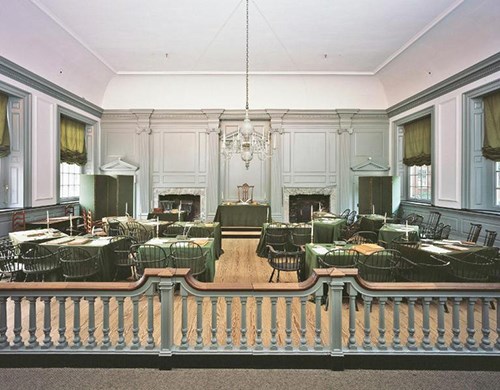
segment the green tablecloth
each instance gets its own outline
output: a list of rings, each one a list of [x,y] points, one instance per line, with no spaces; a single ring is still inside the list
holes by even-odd
[[[214,253],[217,260],[223,253],[222,249],[221,230],[221,226],[219,222],[207,223],[180,222],[179,225],[185,226],[186,230],[191,226],[196,227],[207,228],[208,232],[213,234],[214,244],[213,242],[214,248]]]
[[[315,243],[332,243],[339,240],[342,228],[346,225],[346,220],[342,218],[326,218],[324,219],[314,220],[314,231],[313,238]]]
[[[360,221],[360,231],[371,231],[378,232],[383,225],[387,222],[391,222],[394,221],[390,218],[386,218],[382,215],[374,214],[359,215]]]
[[[329,250],[337,248],[347,249],[351,249],[354,245],[347,245],[339,247],[334,244],[306,244],[306,252],[305,259],[304,270],[303,274],[304,278],[308,278],[312,273],[315,268],[321,268],[318,261],[318,256],[326,254]]]
[[[101,281],[113,281],[116,270],[114,262],[114,245],[110,243],[111,237],[88,237],[89,241],[80,245],[68,245],[68,243],[60,244],[56,242],[59,240],[54,240],[43,243],[41,245],[45,246],[54,253],[61,247],[76,247],[81,248],[87,251],[92,255],[97,254],[100,267],[100,273]],[[84,239],[88,238],[79,236],[74,238],[74,241]]]
[[[214,239],[210,238],[202,248],[206,255],[206,271],[198,277],[199,280],[205,282],[213,282],[215,277],[215,261],[216,257],[215,252]],[[167,255],[171,254],[170,253],[170,245],[178,240],[174,238],[155,238],[145,243],[160,246],[166,251]],[[196,243],[196,240],[203,240],[201,239],[193,239]]]
[[[234,226],[257,227],[261,227],[265,222],[269,222],[271,218],[271,210],[269,205],[260,204],[256,205],[241,204],[227,205],[223,204],[218,206],[214,220],[215,221],[220,223],[222,227]]]
[[[476,246],[458,249],[441,245],[434,245],[420,244],[417,249],[405,248],[403,245],[400,249],[401,255],[416,263],[422,262],[427,263],[432,262],[430,258],[433,255],[439,258],[441,254],[461,258],[465,257],[470,254],[475,252],[487,257],[493,256],[497,252],[495,247]]]
[[[393,240],[397,238],[406,233],[406,231],[411,232],[416,232],[418,237],[419,227],[415,225],[408,225],[408,231],[406,225],[400,224],[386,224],[379,229],[378,237],[379,241],[384,241],[387,245],[388,249],[390,247]]]

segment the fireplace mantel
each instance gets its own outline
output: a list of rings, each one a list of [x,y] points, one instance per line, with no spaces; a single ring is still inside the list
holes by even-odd
[[[295,195],[325,195],[330,196],[330,212],[337,213],[336,207],[337,189],[335,186],[329,186],[327,187],[283,187],[283,218],[285,222],[289,222],[289,212],[290,202],[289,197]]]

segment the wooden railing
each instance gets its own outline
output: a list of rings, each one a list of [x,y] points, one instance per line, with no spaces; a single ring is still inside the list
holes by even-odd
[[[246,354],[319,355],[342,356],[357,354],[415,354],[500,355],[500,284],[404,283],[368,283],[359,278],[356,270],[316,270],[313,276],[303,283],[283,283],[223,284],[198,282],[184,269],[148,269],[141,280],[135,283],[0,283],[0,354],[39,353],[156,354],[162,356],[189,354]]]

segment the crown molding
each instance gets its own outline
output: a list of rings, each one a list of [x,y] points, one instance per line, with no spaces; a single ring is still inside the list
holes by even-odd
[[[53,97],[96,117],[100,118],[103,113],[103,109],[81,97],[80,97],[36,74],[12,62],[4,57],[0,56],[0,74],[4,75],[27,86]]]
[[[494,73],[500,71],[500,51],[482,61],[422,91],[392,106],[387,109],[387,115],[391,117],[395,116],[425,103],[436,98]]]

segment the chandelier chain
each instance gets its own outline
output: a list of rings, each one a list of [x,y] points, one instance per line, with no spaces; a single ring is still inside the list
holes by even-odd
[[[249,0],[246,0],[246,110],[249,110]]]

